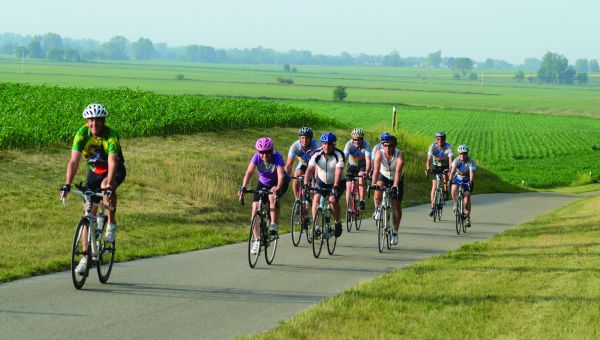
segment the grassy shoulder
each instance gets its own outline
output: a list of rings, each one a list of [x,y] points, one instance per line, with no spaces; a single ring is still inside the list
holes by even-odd
[[[118,221],[119,227],[117,261],[122,261],[208,248],[243,241],[246,237],[246,226],[249,220],[249,206],[240,206],[235,195],[254,150],[254,141],[260,136],[268,135],[274,138],[277,149],[285,156],[289,147],[296,138],[297,129],[276,128],[272,129],[249,129],[204,133],[195,135],[126,139],[122,141],[127,170],[127,178],[119,190]],[[4,172],[0,179],[0,226],[0,250],[0,282],[40,274],[68,269],[72,234],[81,213],[81,204],[77,196],[69,196],[69,204],[65,209],[58,201],[58,187],[63,184],[66,165],[69,156],[68,145],[63,148],[49,148],[42,152],[33,150],[19,151],[13,150],[0,152],[0,165]],[[430,182],[423,174],[425,148],[419,140],[400,133],[400,145],[407,153],[405,197],[404,205],[414,205],[428,201]],[[478,192],[514,191],[519,189],[502,183],[492,173],[482,170],[479,175]],[[283,199],[281,220],[282,232],[288,232],[289,211],[292,205],[291,187]],[[333,129],[339,139],[341,148],[350,135],[350,130]],[[374,141],[379,134],[379,129],[368,130],[367,139]],[[85,179],[86,170],[82,162],[76,181]],[[368,201],[368,209],[372,209],[372,203]]]
[[[600,196],[596,195],[572,203],[505,232],[487,241],[464,245],[460,249],[395,272],[381,276],[370,282],[356,286],[337,296],[331,298],[283,323],[276,330],[257,336],[261,338],[361,338],[537,338],[541,339],[556,338],[590,339],[599,337],[600,331],[597,321],[600,317],[599,257],[600,247]]]

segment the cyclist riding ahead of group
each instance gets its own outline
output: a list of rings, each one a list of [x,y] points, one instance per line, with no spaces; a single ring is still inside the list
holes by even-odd
[[[105,119],[108,113],[102,104],[89,104],[82,113],[87,123],[76,132],[71,150],[71,155],[66,170],[66,182],[60,189],[63,200],[71,189],[71,185],[77,172],[82,154],[87,159],[89,170],[86,179],[86,190],[94,191],[103,190],[104,194],[103,204],[108,211],[108,225],[105,237],[106,242],[114,242],[117,230],[116,219],[117,196],[116,190],[126,177],[125,163],[119,141],[119,136],[117,132],[105,125]],[[82,275],[87,265],[87,258],[84,254],[76,268],[76,272]],[[82,249],[86,249],[87,235],[87,230],[84,228],[82,237],[84,244]],[[100,199],[96,197],[93,201],[95,212]],[[108,209],[109,205],[113,209]]]

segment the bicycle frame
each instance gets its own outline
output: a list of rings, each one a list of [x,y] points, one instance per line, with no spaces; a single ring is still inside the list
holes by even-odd
[[[391,220],[393,215],[392,211],[391,202],[391,188],[387,187],[381,187],[374,184],[374,189],[377,190],[382,191],[383,195],[381,204],[376,208],[376,223],[378,231],[378,248],[380,253],[383,252],[384,244],[386,245],[388,249],[391,249],[391,241],[392,231]]]

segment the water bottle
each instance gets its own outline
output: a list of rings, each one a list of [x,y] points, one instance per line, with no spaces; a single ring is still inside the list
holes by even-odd
[[[101,238],[101,235],[104,223],[104,216],[102,213],[98,213],[96,219],[97,226],[96,227],[96,238],[99,239]]]

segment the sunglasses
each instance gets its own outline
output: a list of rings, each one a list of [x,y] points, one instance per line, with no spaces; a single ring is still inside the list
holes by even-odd
[[[354,138],[351,140],[356,141],[362,141],[362,138],[355,138],[357,139]]]
[[[394,144],[388,143],[390,144],[382,144],[383,147],[393,147],[396,145]]]
[[[271,150],[267,150],[269,151],[259,151],[260,154],[271,154],[274,152]]]
[[[468,153],[466,152],[462,152],[464,153],[460,153],[460,155],[468,155]]]

